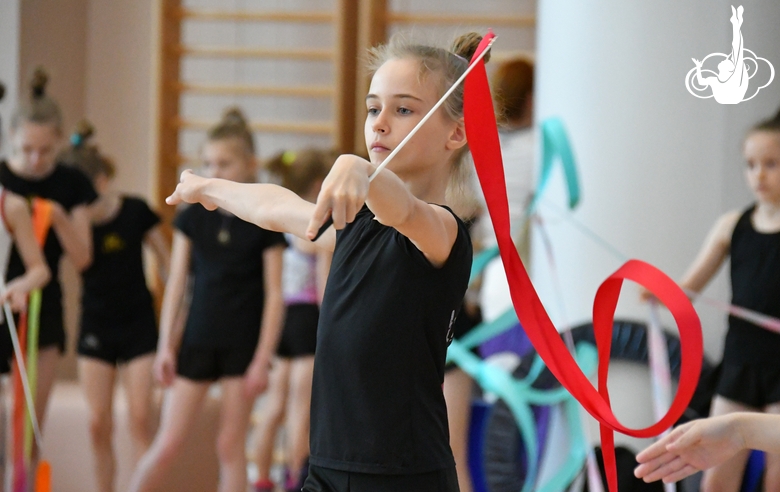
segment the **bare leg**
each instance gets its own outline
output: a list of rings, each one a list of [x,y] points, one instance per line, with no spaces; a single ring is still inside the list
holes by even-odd
[[[471,406],[473,383],[472,379],[466,373],[459,369],[451,369],[445,374],[444,385],[444,393],[447,406],[448,419],[449,423],[450,443],[455,460],[460,492],[471,492],[473,487],[468,466],[468,437],[471,414]]]
[[[217,438],[217,452],[220,464],[220,471],[219,492],[245,492],[247,488],[246,440],[253,400],[246,395],[245,383],[243,377],[234,377],[221,380],[222,396],[218,437]]]
[[[44,427],[49,399],[55,378],[57,365],[60,359],[59,347],[47,347],[39,350],[38,357],[38,374],[35,399],[34,403],[39,424],[42,430]],[[39,451],[36,444],[33,442],[33,449],[29,472],[28,484],[34,484],[35,474],[36,474],[39,457]]]
[[[196,382],[183,378],[177,377],[168,392],[164,403],[160,427],[151,446],[141,459],[132,476],[128,490],[132,492],[151,491],[157,490],[180,452],[182,445],[194,425],[210,384],[206,382]]]
[[[766,466],[764,478],[764,492],[780,492],[780,456],[774,454],[766,453]],[[776,414],[780,414],[780,403],[773,403],[765,408],[766,413]]]
[[[745,468],[750,452],[746,450],[739,453],[732,458],[721,465],[707,470],[704,473],[701,488],[701,492],[736,492],[740,490]],[[757,409],[729,400],[720,396],[715,396],[711,409],[710,416],[717,416],[742,411],[756,411]]]
[[[287,455],[288,465],[293,478],[297,480],[309,455],[309,432],[312,383],[314,356],[308,356],[293,359],[290,378],[290,388],[287,415]]]
[[[99,492],[113,492],[116,467],[116,461],[113,446],[113,395],[116,376],[116,369],[114,365],[94,358],[80,357],[78,362],[81,385],[87,402],[89,413],[89,426],[98,488]]]
[[[269,379],[269,386],[266,393],[266,399],[262,414],[255,431],[256,453],[256,462],[258,470],[258,477],[261,481],[269,479],[277,433],[285,414],[290,374],[290,359],[275,358]]]
[[[151,423],[152,413],[152,400],[153,378],[152,368],[154,361],[154,354],[152,353],[129,361],[125,369],[124,382],[128,405],[128,415],[130,434],[133,441],[135,461],[139,460],[150,446],[153,438]]]

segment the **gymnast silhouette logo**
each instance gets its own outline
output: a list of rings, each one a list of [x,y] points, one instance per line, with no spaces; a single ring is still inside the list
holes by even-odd
[[[752,51],[744,47],[744,42],[741,30],[744,9],[742,5],[736,9],[732,6],[732,15],[730,19],[732,26],[732,50],[730,54],[716,53],[709,54],[702,60],[693,59],[695,66],[686,75],[685,82],[687,90],[694,96],[705,99],[713,96],[719,104],[737,104],[751,99],[757,95],[759,91],[770,84],[774,77],[774,66],[766,59],[758,56]],[[751,84],[751,80],[759,73],[768,73],[768,80],[761,86],[758,78]],[[703,68],[709,59],[713,59],[710,66],[717,62],[717,74],[713,69]]]

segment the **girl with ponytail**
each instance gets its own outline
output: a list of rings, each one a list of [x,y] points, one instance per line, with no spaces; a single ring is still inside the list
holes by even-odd
[[[123,195],[113,190],[114,165],[90,140],[94,132],[93,126],[84,120],[70,138],[71,145],[60,156],[62,162],[81,171],[91,180],[100,196],[91,207],[93,263],[83,272],[81,320],[77,349],[79,357],[79,376],[89,409],[91,440],[99,492],[113,492],[116,466],[113,444],[113,405],[118,369],[123,367],[128,406],[129,427],[136,457],[140,457],[149,447],[152,437],[152,394],[153,384],[152,367],[158,336],[152,297],[147,287],[144,270],[143,251],[145,245],[153,253],[162,279],[167,278],[169,251],[159,226],[160,218],[141,198]]]
[[[463,88],[461,84],[369,186],[369,177],[464,72],[481,39],[476,33],[459,37],[451,50],[411,43],[397,37],[370,52],[372,79],[366,101],[365,139],[370,160],[351,155],[340,155],[323,183],[315,205],[286,189],[272,184],[241,184],[219,179],[204,179],[186,171],[168,203],[199,202],[209,209],[224,208],[261,227],[313,240],[330,214],[334,224],[314,243],[334,253],[320,312],[314,367],[311,417],[309,473],[303,491],[396,492],[457,492],[458,480],[448,435],[447,412],[443,391],[446,352],[453,325],[468,285],[473,250],[465,224],[446,206],[449,184],[461,184],[467,148],[463,117]]]
[[[21,102],[11,117],[9,138],[10,156],[8,160],[0,162],[0,183],[4,188],[31,201],[36,198],[48,200],[51,205],[51,222],[42,249],[53,279],[43,288],[40,321],[38,364],[35,404],[38,420],[43,428],[48,401],[54,380],[57,363],[66,346],[59,267],[63,255],[69,259],[78,271],[83,271],[91,262],[92,254],[89,211],[88,207],[97,196],[90,182],[80,171],[64,165],[57,158],[62,145],[62,115],[57,103],[46,94],[48,76],[39,68],[32,79],[29,98]],[[10,282],[25,272],[25,260],[16,248],[12,250],[5,281]],[[29,469],[37,469],[34,461]]]
[[[287,244],[282,234],[258,228],[242,220],[226,210],[208,209],[196,204],[183,209],[175,219],[170,271],[163,301],[160,324],[160,334],[154,366],[155,377],[168,388],[162,412],[160,427],[148,452],[142,457],[132,478],[129,490],[133,492],[158,490],[167,473],[179,455],[185,439],[192,429],[211,384],[219,380],[221,388],[221,411],[216,445],[220,468],[219,492],[245,492],[247,487],[246,439],[251,411],[255,398],[267,387],[269,370],[279,336],[284,310],[281,282],[283,252]],[[221,122],[209,131],[203,151],[206,175],[238,184],[254,183],[257,170],[253,135],[242,113],[235,108],[226,112]],[[189,312],[182,330],[177,320],[181,308]],[[192,294],[187,296],[188,277],[192,277]]]

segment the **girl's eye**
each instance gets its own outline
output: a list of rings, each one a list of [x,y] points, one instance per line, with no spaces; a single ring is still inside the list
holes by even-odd
[[[410,109],[402,107],[401,106],[398,110],[398,113],[404,115],[408,115],[412,114],[412,111]]]
[[[367,112],[369,113],[367,114],[374,116],[378,115],[380,111],[379,109],[374,107],[370,107]]]

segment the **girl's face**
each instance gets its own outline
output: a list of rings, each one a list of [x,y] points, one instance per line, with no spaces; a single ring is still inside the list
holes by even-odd
[[[367,114],[364,130],[366,143],[371,163],[379,165],[436,103],[439,97],[437,74],[431,72],[420,77],[420,62],[415,59],[392,59],[384,63],[374,74],[366,100]],[[442,107],[427,121],[388,167],[401,177],[427,169],[432,165],[450,162],[453,152],[466,143],[465,134],[462,124],[451,119]]]
[[[228,138],[219,140],[209,141],[205,144],[203,152],[206,175],[210,177],[239,182],[251,182],[255,180],[256,168],[256,160],[245,152],[240,141],[236,138]]]
[[[9,162],[11,169],[22,177],[41,178],[45,177],[52,172],[56,164],[56,157],[60,149],[61,137],[60,132],[53,125],[24,122],[18,127],[11,130],[11,138],[12,154]]]
[[[750,134],[745,141],[744,150],[744,156],[747,162],[746,174],[749,185],[759,201],[780,204],[780,132],[770,131],[758,131]]]

